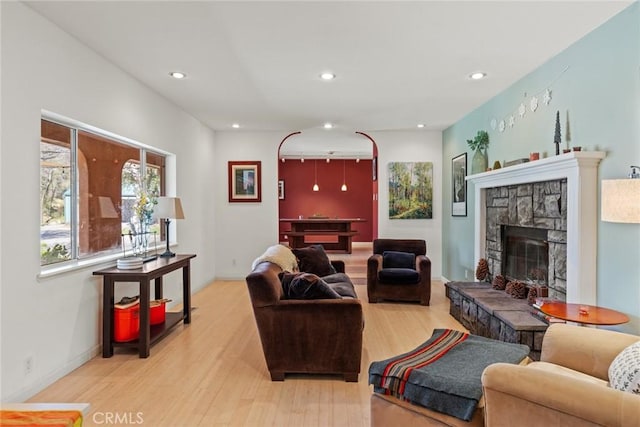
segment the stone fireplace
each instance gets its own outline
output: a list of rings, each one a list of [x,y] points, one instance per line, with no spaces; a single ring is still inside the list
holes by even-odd
[[[489,263],[490,271],[493,276],[500,274],[510,279],[515,279],[549,288],[548,298],[566,301],[566,236],[567,214],[566,200],[567,196],[567,179],[487,188],[485,195],[486,203],[484,207],[486,220],[485,257]]]
[[[507,226],[546,230],[548,247],[547,279],[551,297],[575,303],[596,304],[596,281],[598,164],[606,156],[605,152],[571,152],[565,154],[469,176],[467,180],[474,185],[475,202],[474,207],[474,261],[476,266],[480,258],[488,259],[491,275],[503,274],[503,235]]]

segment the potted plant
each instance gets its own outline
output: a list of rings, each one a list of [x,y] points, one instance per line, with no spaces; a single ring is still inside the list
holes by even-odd
[[[487,132],[483,130],[479,130],[473,140],[467,140],[468,146],[475,152],[472,161],[472,174],[480,173],[486,171],[488,167],[488,163],[487,148],[489,144],[489,136]]]

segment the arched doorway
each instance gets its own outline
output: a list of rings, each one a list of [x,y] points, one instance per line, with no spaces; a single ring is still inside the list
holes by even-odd
[[[283,139],[278,149],[279,210],[279,242],[290,244],[291,223],[287,219],[315,218],[322,219],[360,219],[350,225],[358,232],[351,238],[355,242],[370,242],[377,237],[378,227],[377,147],[374,140],[363,132],[342,132],[334,130],[294,132]],[[326,239],[336,239],[336,236],[318,236],[305,236],[306,243],[331,243]]]

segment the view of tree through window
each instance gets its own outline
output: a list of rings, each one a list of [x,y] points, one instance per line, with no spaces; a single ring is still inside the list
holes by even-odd
[[[41,208],[41,265],[45,265],[131,249],[132,239],[122,235],[134,234],[140,239],[141,232],[156,236],[150,241],[145,240],[145,246],[159,243],[163,238],[158,221],[151,217],[155,201],[164,192],[164,156],[136,146],[85,130],[77,126],[67,126],[43,119],[40,150],[41,170],[41,186],[40,190]]]
[[[72,130],[49,122],[48,138],[43,137],[40,144],[41,175],[40,179],[41,229],[41,264],[45,265],[71,259],[71,235],[70,231],[71,217],[71,156],[70,143],[72,136]]]

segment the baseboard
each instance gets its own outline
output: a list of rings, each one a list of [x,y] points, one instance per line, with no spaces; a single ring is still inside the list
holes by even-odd
[[[101,353],[101,345],[96,345],[89,350],[79,355],[71,360],[62,367],[46,375],[37,381],[10,395],[2,397],[3,402],[24,402],[47,387],[97,356]]]

